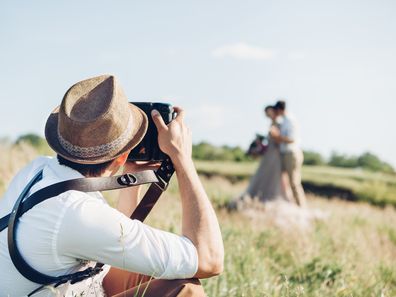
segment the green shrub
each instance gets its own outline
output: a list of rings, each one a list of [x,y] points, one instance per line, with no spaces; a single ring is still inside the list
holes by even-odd
[[[379,171],[389,173],[393,173],[394,171],[393,167],[389,164],[381,160],[375,155],[371,153],[367,152],[358,157],[358,162],[359,166],[365,169],[371,170],[374,171]]]
[[[47,141],[42,137],[36,134],[30,133],[22,135],[15,141],[16,146],[21,144],[26,143],[32,146],[39,154],[44,155],[51,155],[54,153],[53,152],[47,143]]]
[[[220,147],[212,145],[206,142],[201,142],[193,145],[193,149],[192,154],[193,158],[197,160],[207,160],[212,161],[216,160],[225,161],[234,161],[238,162],[250,160],[250,157],[248,157],[243,149],[237,146],[235,147],[225,145]]]
[[[325,163],[324,159],[323,158],[319,153],[312,151],[304,151],[304,165],[324,165]]]
[[[349,168],[354,168],[359,167],[358,162],[358,158],[354,156],[349,156],[344,154],[340,154],[335,152],[333,152],[328,163],[331,166]]]
[[[28,143],[34,147],[37,148],[45,144],[46,144],[46,140],[38,135],[32,133],[28,133],[28,134],[21,135],[16,141],[16,142],[14,143],[19,144],[23,142]]]
[[[366,152],[359,156],[358,157],[354,156],[350,156],[333,152],[328,163],[328,165],[336,167],[353,168],[361,168],[373,171],[376,171],[388,173],[394,173],[394,168],[389,164],[383,161],[377,156],[369,152]]]

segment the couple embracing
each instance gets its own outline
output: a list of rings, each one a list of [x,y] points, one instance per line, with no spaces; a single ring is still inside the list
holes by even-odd
[[[246,192],[242,195],[242,199],[256,199],[262,202],[278,199],[292,200],[301,207],[305,206],[305,194],[301,182],[301,169],[303,161],[303,154],[300,145],[298,125],[294,117],[286,111],[286,101],[279,101],[274,105],[267,106],[264,111],[266,115],[271,121],[268,137],[268,145],[263,154],[257,171],[251,179]]]

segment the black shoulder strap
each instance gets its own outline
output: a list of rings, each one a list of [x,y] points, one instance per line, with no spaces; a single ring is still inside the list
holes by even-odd
[[[94,267],[90,267],[85,270],[64,276],[54,277],[43,274],[31,267],[23,258],[18,249],[15,238],[18,221],[19,217],[35,205],[47,199],[57,196],[62,193],[69,190],[73,190],[89,192],[118,189],[150,183],[152,184],[133,214],[130,219],[144,220],[162,193],[166,189],[170,179],[174,172],[173,166],[171,161],[168,157],[156,172],[148,171],[111,177],[87,178],[81,178],[60,182],[41,189],[34,193],[26,199],[24,199],[29,192],[32,186],[42,178],[42,171],[37,174],[28,184],[24,189],[18,198],[11,213],[0,219],[0,231],[4,230],[8,225],[8,245],[10,256],[17,270],[25,277],[31,281],[43,285],[29,294],[30,296],[42,289],[46,285],[55,284],[55,287],[67,282],[75,283],[81,281],[98,273],[102,270],[103,264],[99,263]]]

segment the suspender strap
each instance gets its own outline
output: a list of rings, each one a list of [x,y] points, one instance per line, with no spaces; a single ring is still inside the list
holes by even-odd
[[[102,270],[103,264],[97,263],[95,267],[90,267],[82,271],[67,275],[56,277],[43,274],[31,267],[23,258],[18,249],[16,241],[16,232],[19,217],[37,204],[42,202],[49,198],[57,196],[66,191],[71,190],[86,192],[120,189],[143,184],[151,183],[151,185],[132,215],[130,219],[136,219],[142,221],[145,219],[160,196],[166,189],[173,174],[174,170],[171,160],[168,158],[162,162],[161,166],[156,172],[150,171],[145,171],[131,174],[131,173],[113,177],[85,178],[73,179],[57,183],[41,189],[34,193],[26,199],[25,198],[34,184],[41,180],[43,176],[42,171],[36,174],[24,189],[18,198],[11,213],[0,219],[0,232],[8,227],[8,246],[11,259],[14,265],[21,274],[31,281],[42,285],[27,296],[31,296],[42,289],[45,285],[55,284],[55,287],[67,282],[74,283],[84,280],[97,274]]]
[[[36,192],[27,198],[25,203],[23,201],[29,191],[34,184],[42,178],[42,170],[32,179],[19,196],[10,215],[8,225],[8,247],[11,259],[14,265],[21,274],[31,281],[40,284],[55,284],[55,286],[71,281],[73,283],[94,275],[101,271],[100,267],[88,268],[86,270],[63,276],[55,277],[43,274],[30,266],[21,255],[17,246],[16,237],[18,218],[25,212],[37,204],[49,198],[54,197],[68,190],[73,190],[89,192],[124,188],[128,187],[153,182],[159,182],[153,171],[146,171],[138,173],[106,178],[82,178],[64,181],[46,187]]]

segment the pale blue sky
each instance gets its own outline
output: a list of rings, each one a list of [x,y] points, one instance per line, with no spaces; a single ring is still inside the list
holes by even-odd
[[[256,132],[265,133],[269,123],[262,117],[262,108],[279,97],[287,98],[290,109],[300,121],[304,148],[328,154],[333,150],[355,154],[370,150],[396,165],[396,142],[394,138],[396,99],[396,1],[291,1],[97,1],[0,1],[0,135],[13,137],[26,132],[42,133],[45,121],[50,111],[59,104],[65,91],[74,82],[97,74],[110,73],[117,75],[131,100],[169,101],[185,107],[195,142],[205,140],[217,144],[241,145],[246,147]]]

